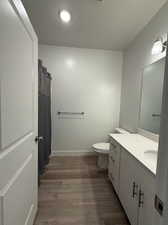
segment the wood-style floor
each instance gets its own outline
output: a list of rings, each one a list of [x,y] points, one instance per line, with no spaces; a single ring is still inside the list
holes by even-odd
[[[96,165],[96,156],[89,156],[85,157],[52,157],[46,171],[46,173],[42,176],[39,191],[39,209],[35,223],[35,225],[129,225],[123,210],[116,196],[112,186],[104,172],[99,172]]]

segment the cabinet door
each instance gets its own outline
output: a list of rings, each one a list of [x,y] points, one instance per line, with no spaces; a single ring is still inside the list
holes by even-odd
[[[113,185],[114,181],[114,159],[111,151],[110,150],[109,157],[109,161],[108,172],[109,178]]]
[[[120,162],[120,147],[117,143],[113,142],[110,145],[109,163],[109,176],[112,183],[117,194],[119,193],[119,178]]]
[[[114,160],[115,162],[114,157],[114,150],[113,139],[110,140],[110,145],[109,160],[109,165],[108,170],[109,178],[113,184],[114,178],[113,172],[114,168]]]
[[[111,182],[113,183],[114,179],[113,172],[113,166],[114,168],[113,161],[112,163],[110,156],[109,158],[109,162],[108,171],[108,175]]]
[[[113,176],[114,180],[113,181],[113,185],[117,194],[119,193],[119,184],[120,170],[120,149],[117,153],[117,157],[115,159],[113,169]]]
[[[154,206],[155,187],[155,177],[148,171],[144,168],[141,168],[141,183],[139,201],[140,201],[139,208],[139,225],[153,225],[156,212]]]
[[[121,151],[120,170],[120,185],[119,196],[122,204],[125,210],[131,225],[137,225],[138,211],[138,188],[137,184],[140,182],[137,179],[138,176],[137,171],[137,163],[135,159],[126,151],[123,148]]]

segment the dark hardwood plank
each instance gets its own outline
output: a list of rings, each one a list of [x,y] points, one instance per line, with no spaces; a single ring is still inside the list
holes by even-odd
[[[46,169],[46,173],[41,178],[41,184],[39,190],[39,208],[37,217],[34,225],[129,225],[128,221],[117,197],[110,182],[109,181],[105,172],[101,172],[97,169],[95,156],[89,156],[87,157],[52,157],[49,164]]]

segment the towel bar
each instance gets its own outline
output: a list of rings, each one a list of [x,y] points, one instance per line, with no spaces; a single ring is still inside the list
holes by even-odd
[[[66,115],[84,115],[86,113],[82,112],[64,112],[58,111],[57,114],[59,115],[63,114]]]

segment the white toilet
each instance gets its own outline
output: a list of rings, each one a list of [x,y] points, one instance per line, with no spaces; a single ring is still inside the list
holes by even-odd
[[[95,144],[92,146],[95,152],[98,153],[98,160],[97,162],[98,168],[103,170],[107,169],[108,165],[108,156],[110,147],[110,143],[99,143]]]
[[[108,157],[110,149],[110,143],[105,143],[105,142],[103,143],[97,143],[92,145],[93,150],[98,154],[98,159],[97,164],[99,169],[104,170],[106,170],[108,167]],[[129,132],[125,130],[120,128],[116,128],[115,131],[115,133],[124,134],[129,134]]]

